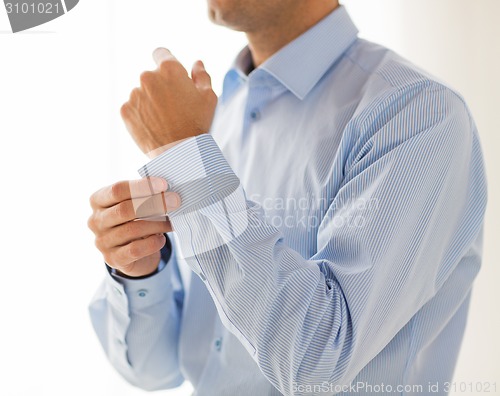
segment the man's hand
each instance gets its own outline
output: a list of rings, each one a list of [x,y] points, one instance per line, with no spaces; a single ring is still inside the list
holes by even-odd
[[[158,66],[155,71],[144,72],[140,78],[140,88],[135,88],[131,93],[129,101],[124,104],[121,109],[121,115],[130,133],[141,150],[152,157],[156,156],[174,143],[184,139],[208,132],[212,122],[217,102],[217,98],[211,87],[211,80],[201,61],[197,61],[193,67],[190,78],[186,70],[170,52],[162,47],[154,51],[153,56]]]
[[[93,212],[88,221],[89,228],[94,232],[96,245],[103,255],[105,262],[123,274],[134,277],[144,276],[153,273],[159,264],[161,248],[166,244],[164,233],[172,230],[170,223],[166,217],[166,213],[179,207],[181,198],[176,193],[166,192],[168,186],[166,181],[160,178],[145,178],[139,180],[119,182],[113,185],[100,189],[91,196],[90,201]],[[137,220],[143,218],[155,219],[155,221]]]

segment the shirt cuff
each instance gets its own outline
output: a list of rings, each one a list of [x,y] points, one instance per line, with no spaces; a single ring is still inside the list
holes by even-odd
[[[142,177],[157,176],[167,180],[169,189],[179,194],[181,198],[181,206],[176,210],[169,213],[169,217],[174,218],[180,215],[195,211],[221,200],[236,190],[240,184],[239,180],[230,167],[212,136],[207,134],[203,134],[183,141],[160,155],[141,168],[139,172]]]
[[[137,278],[125,277],[112,272],[110,267],[108,266],[106,281],[106,286],[108,298],[113,305],[122,311],[141,309],[152,306],[170,298],[172,289],[171,278],[171,266],[165,260],[170,261],[173,254],[170,247],[168,256],[162,249],[162,257],[157,272],[149,276]]]

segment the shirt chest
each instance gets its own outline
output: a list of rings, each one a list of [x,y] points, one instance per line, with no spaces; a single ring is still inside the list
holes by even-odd
[[[263,209],[265,221],[279,229],[288,243],[296,247],[305,256],[311,256],[316,250],[316,241],[314,235],[335,195],[335,191],[342,173],[342,156],[340,152],[341,141],[346,119],[345,113],[346,109],[335,109],[328,113],[321,103],[324,98],[312,96],[305,102],[286,92],[270,101],[265,99],[260,107],[247,88],[242,89],[226,104],[219,106],[212,127],[212,134],[232,168],[240,179],[246,193],[247,199],[256,203]],[[253,121],[252,116],[248,114],[249,102],[254,103],[257,115]]]

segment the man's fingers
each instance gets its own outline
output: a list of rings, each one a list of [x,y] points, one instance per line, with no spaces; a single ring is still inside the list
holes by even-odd
[[[130,276],[140,276],[154,272],[160,258],[159,250],[164,246],[166,240],[164,234],[172,230],[170,222],[165,215],[179,207],[181,202],[179,194],[172,192],[166,192],[168,185],[164,179],[155,177],[129,181],[123,181],[102,189],[93,194],[90,200],[93,212],[88,221],[88,226],[94,233],[96,237],[95,242],[97,248],[101,251],[106,262],[111,266]],[[140,218],[146,218],[148,221],[141,221]]]
[[[200,61],[195,62],[192,69],[191,76],[194,83],[198,90],[205,90],[212,89],[211,82],[211,77],[207,72],[202,61],[198,60]]]
[[[123,246],[118,247],[113,250],[106,259],[107,263],[120,270],[125,270],[124,272],[133,276],[131,273],[132,269],[127,267],[131,264],[155,253],[162,249],[166,242],[166,237],[162,234],[155,234],[143,239],[133,241]]]
[[[163,192],[167,190],[168,186],[167,182],[161,178],[152,177],[136,180],[119,182],[99,190],[91,196],[90,201],[92,208],[109,208],[121,202],[132,199],[138,199],[151,196]]]
[[[160,216],[177,209],[180,205],[180,198],[178,194],[170,192],[155,195],[149,198],[133,199],[132,202],[134,206],[136,219],[145,219]]]
[[[135,240],[143,239],[151,235],[160,234],[172,231],[170,221],[165,217],[160,221],[132,221],[113,228],[106,233],[97,237],[95,241],[96,247],[101,251],[105,251],[116,247],[123,246]]]
[[[162,216],[178,208],[180,204],[180,198],[178,194],[174,193],[167,193],[163,194],[157,194],[148,198],[132,199],[121,202],[115,205],[100,211],[98,215],[98,228],[102,230],[108,229],[127,222],[131,220],[152,218]]]
[[[160,250],[151,255],[142,258],[129,264],[117,268],[120,272],[133,277],[143,276],[152,273],[157,269],[161,256]]]
[[[120,202],[113,206],[100,211],[100,215],[99,229],[106,229],[114,227],[121,224],[124,224],[130,221],[143,218],[152,218],[165,215],[167,213],[176,209],[180,206],[180,198],[178,194],[169,192],[170,193],[159,194],[146,198],[137,198]]]

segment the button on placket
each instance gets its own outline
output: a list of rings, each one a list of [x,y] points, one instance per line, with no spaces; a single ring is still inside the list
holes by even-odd
[[[220,337],[216,339],[215,339],[214,343],[214,347],[216,351],[220,351],[222,346],[222,338]]]
[[[143,298],[147,296],[148,292],[146,289],[142,289],[138,291],[137,294],[139,297]]]
[[[265,75],[260,71],[262,73],[257,73],[253,75],[249,82],[249,90],[246,108],[248,118],[250,122],[254,122],[258,121],[261,117],[261,106],[265,105],[269,98],[270,92],[268,85],[268,81]]]
[[[254,109],[250,112],[250,116],[251,120],[256,121],[260,119],[260,111],[258,109]]]

